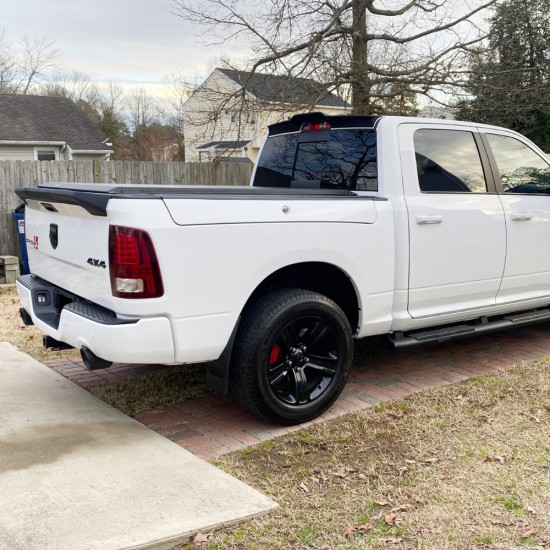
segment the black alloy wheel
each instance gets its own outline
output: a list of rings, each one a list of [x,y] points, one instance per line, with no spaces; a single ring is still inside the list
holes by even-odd
[[[352,363],[353,351],[352,332],[347,318],[338,305],[325,296],[314,292],[297,289],[287,289],[274,292],[258,302],[244,316],[237,338],[232,371],[233,388],[240,400],[259,416],[280,424],[290,425],[313,419],[324,412],[336,399],[344,387]]]
[[[293,405],[310,403],[320,397],[327,389],[339,371],[342,354],[340,343],[328,321],[322,317],[314,316],[301,318],[291,322],[280,334],[272,348],[268,358],[267,373],[268,380],[271,390],[275,396],[286,404]]]

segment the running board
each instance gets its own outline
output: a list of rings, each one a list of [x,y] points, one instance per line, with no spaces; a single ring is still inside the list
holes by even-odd
[[[483,317],[467,323],[413,332],[394,332],[388,336],[391,343],[395,348],[403,348],[433,343],[439,343],[464,338],[478,334],[484,334],[509,329],[516,328],[550,319],[550,307],[540,308],[541,309],[527,311],[493,318]]]

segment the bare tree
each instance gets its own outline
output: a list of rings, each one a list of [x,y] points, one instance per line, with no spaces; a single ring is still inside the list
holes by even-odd
[[[138,160],[149,160],[150,152],[150,147],[149,140],[150,134],[149,130],[152,124],[157,122],[157,113],[153,98],[147,92],[144,88],[141,87],[136,89],[126,100],[126,113],[129,127],[133,137],[133,150],[131,155]]]
[[[179,72],[174,72],[166,76],[165,80],[169,93],[158,106],[159,114],[175,128],[177,128],[182,134],[184,129],[185,107],[185,103],[197,88],[197,79],[193,79]]]
[[[23,49],[22,59],[22,63],[20,67],[20,79],[16,87],[17,92],[23,94],[27,94],[33,85],[43,77],[47,71],[55,68],[54,61],[58,55],[58,51],[54,46],[53,42],[49,40],[47,36],[45,35],[39,37],[32,37],[24,36],[21,41]]]
[[[17,61],[10,43],[4,29],[0,29],[0,93],[5,93],[11,91],[11,87],[17,71]]]
[[[156,119],[156,111],[153,99],[142,86],[134,90],[132,94],[127,98],[126,105],[126,110],[131,131],[135,133],[139,128],[148,126]]]
[[[98,86],[92,82],[90,77],[85,73],[77,69],[54,72],[48,80],[38,88],[39,94],[44,95],[66,97],[77,103],[85,101],[92,104],[96,102],[99,95]]]
[[[248,44],[254,56],[248,68],[252,72],[261,71],[317,79],[342,95],[350,94],[354,112],[372,114],[383,110],[384,102],[398,96],[421,94],[429,97],[438,91],[463,86],[467,69],[462,55],[486,36],[475,22],[485,10],[498,0],[467,0],[463,2],[448,0],[405,0],[389,3],[382,0],[271,0],[261,3],[244,0],[173,0],[173,13],[208,28],[203,35],[207,41],[221,43],[229,41]]]
[[[31,92],[33,88],[42,84],[49,72],[55,69],[54,63],[58,53],[53,44],[46,35],[38,37],[23,36],[18,47],[10,41],[4,29],[0,29],[0,92],[5,93],[11,93],[26,94]]]

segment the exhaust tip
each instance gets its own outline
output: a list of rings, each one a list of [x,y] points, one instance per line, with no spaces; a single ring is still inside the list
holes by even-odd
[[[82,347],[80,351],[81,356],[84,365],[86,369],[91,370],[104,369],[109,368],[112,364],[112,362],[102,359],[98,357],[86,347]]]

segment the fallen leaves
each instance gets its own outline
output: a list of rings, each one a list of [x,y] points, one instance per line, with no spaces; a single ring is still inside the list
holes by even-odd
[[[501,464],[505,464],[509,458],[508,456],[502,455],[490,456],[492,455],[485,455],[483,459],[483,462],[498,462]]]
[[[525,539],[530,538],[538,534],[538,529],[530,525],[528,520],[524,519],[517,521],[510,520],[506,519],[499,518],[491,521],[491,524],[495,526],[506,527],[515,527],[521,529],[519,534],[521,539]],[[531,507],[526,508],[531,514],[536,514],[536,511]]]
[[[395,527],[397,528],[403,525],[405,521],[404,513],[410,511],[410,506],[406,504],[402,504],[394,507],[390,510],[386,512],[382,512],[370,518],[368,522],[361,524],[348,524],[343,534],[344,537],[349,539],[354,537],[356,533],[366,533],[373,530],[381,522],[390,527]],[[382,541],[391,544],[403,541],[401,537],[387,537]],[[381,506],[389,505],[389,501],[385,500],[380,500],[380,501],[374,503]]]
[[[391,509],[389,513],[384,516],[384,520],[387,524],[391,526],[395,526],[399,527],[403,522],[404,518],[401,514],[409,510],[409,505],[401,505],[395,507]]]
[[[393,526],[399,526],[400,524],[400,519],[398,514],[393,512],[390,513],[385,515],[384,518],[386,524]]]
[[[401,537],[386,537],[382,539],[381,538],[381,542],[387,544],[400,544],[403,540],[403,538]]]
[[[199,531],[195,536],[193,540],[194,544],[198,545],[208,543],[211,538],[213,537],[214,533],[212,532],[203,533]]]
[[[309,478],[320,486],[321,486],[325,485],[329,478],[320,470],[319,469],[315,470],[314,469],[314,474]]]
[[[538,532],[538,531],[536,528],[532,527],[521,532],[520,537],[525,539],[528,538],[535,536]]]
[[[345,530],[343,534],[344,537],[349,539],[353,538],[354,535],[357,529],[352,525],[348,525]]]
[[[356,470],[352,468],[342,468],[336,471],[330,471],[329,473],[334,476],[341,479],[344,479],[348,477],[348,475],[356,472]]]
[[[410,465],[418,464],[423,465],[431,465],[436,463],[440,461],[438,457],[430,457],[428,458],[419,460],[409,459],[405,459],[405,462]]]
[[[491,524],[495,526],[501,526],[506,527],[510,526],[514,524],[513,521],[507,520],[497,519],[491,521]]]

